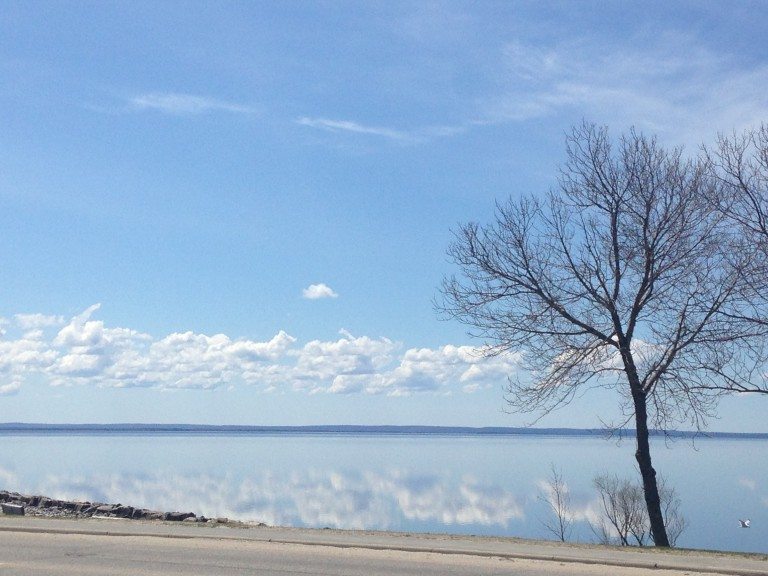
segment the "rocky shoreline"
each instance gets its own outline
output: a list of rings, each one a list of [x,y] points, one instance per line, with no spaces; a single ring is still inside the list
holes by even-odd
[[[207,518],[191,512],[163,512],[119,504],[112,504],[96,502],[59,500],[40,495],[25,495],[14,492],[0,491],[0,502],[3,514],[8,515],[24,515],[45,517],[78,518],[116,518],[138,520],[151,520],[176,522],[226,524],[231,522],[226,518]]]

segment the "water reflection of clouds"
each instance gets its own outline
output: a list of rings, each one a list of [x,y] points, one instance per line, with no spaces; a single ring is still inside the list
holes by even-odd
[[[524,520],[524,510],[512,493],[499,486],[482,483],[471,477],[461,478],[411,474],[400,471],[365,471],[295,470],[286,472],[264,471],[247,477],[235,478],[228,475],[183,475],[176,473],[135,476],[118,474],[78,478],[47,475],[34,490],[58,498],[124,503],[159,510],[188,510],[211,517],[224,516],[235,519],[260,521],[268,524],[359,529],[379,529],[408,528],[409,523],[431,524],[435,526],[470,525],[507,527],[514,520]]]
[[[738,485],[750,492],[755,493],[759,497],[759,501],[762,506],[768,507],[768,495],[765,495],[763,491],[757,481],[753,478],[745,477],[743,476],[738,479]]]
[[[18,485],[18,482],[16,474],[10,471],[0,468],[0,486],[4,486],[9,487]]]
[[[755,491],[757,484],[755,480],[750,478],[743,477],[738,480],[739,485],[752,491]]]

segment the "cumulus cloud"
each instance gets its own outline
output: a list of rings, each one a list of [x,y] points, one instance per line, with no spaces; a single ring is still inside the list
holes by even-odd
[[[302,291],[303,298],[311,300],[329,298],[337,298],[338,294],[330,287],[322,282],[318,284],[312,284]]]
[[[264,392],[291,390],[304,393],[409,395],[419,393],[448,393],[455,390],[470,393],[504,383],[517,366],[517,357],[511,354],[485,357],[484,350],[472,347],[448,345],[437,348],[413,348],[404,350],[402,345],[385,337],[355,336],[343,329],[336,340],[312,340],[302,344],[283,330],[265,340],[235,339],[225,334],[202,334],[191,331],[172,333],[160,338],[128,328],[109,326],[95,317],[101,306],[97,303],[67,321],[55,316],[28,315],[8,325],[11,332],[0,337],[0,395],[16,393],[27,378],[41,378],[54,386],[87,385],[126,388],[135,387],[212,389],[241,384],[251,385]]]
[[[446,345],[436,349],[424,348],[414,348],[406,350],[395,367],[370,380],[362,390],[368,393],[383,393],[396,396],[406,396],[414,393],[446,390],[455,385],[461,385],[464,392],[471,393],[487,387],[500,386],[505,383],[508,376],[516,370],[519,357],[513,354],[504,354],[486,358],[483,349],[467,346]],[[331,392],[339,391],[332,386]]]
[[[25,330],[31,330],[61,325],[65,322],[64,316],[53,316],[36,313],[34,314],[16,314],[14,318],[16,325]]]

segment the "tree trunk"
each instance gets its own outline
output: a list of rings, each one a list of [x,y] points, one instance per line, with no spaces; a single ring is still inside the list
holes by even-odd
[[[649,518],[651,531],[655,545],[659,547],[670,547],[663,516],[655,471],[652,465],[649,442],[649,434],[647,422],[647,411],[646,396],[640,389],[634,389],[633,398],[635,410],[637,449],[635,455],[642,476],[645,500]]]
[[[629,344],[624,340],[620,349],[634,405],[636,428],[636,439],[637,449],[635,455],[640,471],[643,483],[644,496],[650,524],[651,534],[655,545],[659,547],[666,547],[670,546],[664,522],[656,476],[656,472],[653,467],[650,453],[647,406],[647,396],[641,385]]]

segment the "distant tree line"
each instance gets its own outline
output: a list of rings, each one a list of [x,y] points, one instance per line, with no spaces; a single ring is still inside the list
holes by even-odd
[[[521,352],[523,372],[509,378],[506,400],[512,409],[543,415],[568,404],[585,387],[608,387],[619,391],[626,421],[614,425],[633,424],[647,535],[635,526],[625,533],[624,522],[615,513],[610,523],[625,538],[666,547],[673,543],[663,488],[652,463],[649,436],[651,428],[672,429],[684,423],[700,431],[715,412],[720,396],[735,392],[768,393],[768,384],[762,375],[768,356],[768,126],[719,138],[715,144],[690,157],[634,130],[613,141],[605,128],[583,122],[567,135],[567,158],[554,189],[543,195],[522,195],[497,204],[495,220],[489,224],[468,223],[457,230],[449,253],[459,272],[444,280],[439,308],[446,316],[466,323],[472,335],[485,341],[489,355],[510,351]],[[601,493],[627,496],[631,488],[606,477],[595,483]]]

